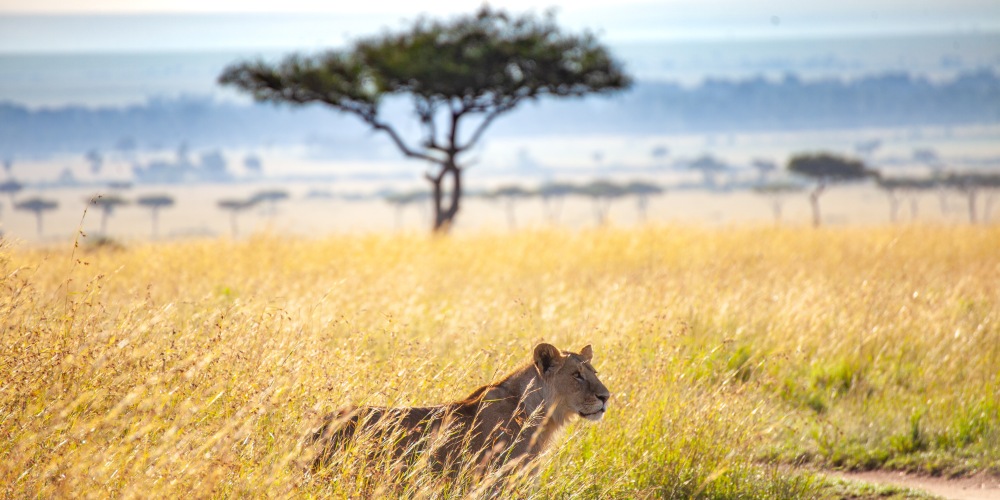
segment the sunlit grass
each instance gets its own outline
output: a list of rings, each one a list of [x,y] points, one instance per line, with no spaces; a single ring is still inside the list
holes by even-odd
[[[456,399],[527,360],[532,346],[541,339],[572,350],[594,343],[596,367],[614,395],[604,422],[571,424],[547,456],[539,480],[514,481],[504,493],[528,497],[797,498],[829,494],[829,486],[791,467],[897,468],[951,474],[1000,468],[1000,229],[931,227],[798,229],[664,227],[650,230],[546,231],[431,239],[422,235],[335,237],[316,241],[262,236],[243,242],[210,241],[131,246],[124,250],[41,249],[5,244],[0,253],[0,478],[6,496],[178,496],[195,490],[201,496],[493,495],[498,491],[468,483],[450,483],[418,467],[402,475],[388,465],[347,457],[319,471],[311,470],[301,439],[323,414],[347,404],[410,405]]]

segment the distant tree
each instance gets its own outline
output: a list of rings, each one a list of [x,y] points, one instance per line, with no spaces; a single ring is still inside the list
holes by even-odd
[[[1000,173],[988,172],[967,172],[961,173],[953,172],[945,175],[942,180],[945,186],[957,190],[965,195],[967,200],[969,222],[973,224],[977,223],[977,199],[980,193],[985,191],[987,195],[984,210],[983,221],[988,222],[992,211],[993,197],[995,190],[1000,189]]]
[[[517,185],[503,185],[485,193],[486,198],[500,201],[504,206],[507,216],[508,228],[512,230],[516,228],[515,205],[517,201],[531,197],[534,193],[530,190]]]
[[[263,166],[261,159],[256,155],[252,154],[248,154],[244,159],[243,164],[246,171],[252,175],[257,176],[261,175]]]
[[[888,198],[890,206],[890,221],[894,223],[898,220],[899,205],[901,204],[900,196],[907,193],[911,194],[911,219],[915,218],[917,210],[916,203],[916,197],[912,195],[914,192],[933,188],[936,184],[933,178],[919,177],[900,177],[879,177],[877,181],[878,187],[885,192]]]
[[[201,167],[210,178],[220,179],[228,176],[228,163],[220,151],[216,150],[201,153],[199,162]]]
[[[939,208],[942,215],[947,215],[951,210],[948,200],[948,187],[943,178],[945,175],[944,168],[944,164],[937,151],[932,148],[917,148],[912,151],[912,159],[929,168],[932,174],[932,178],[936,180],[936,185],[939,202]]]
[[[773,160],[758,158],[752,160],[751,165],[758,173],[758,184],[766,184],[769,176],[778,170],[778,166]]]
[[[554,224],[558,222],[564,200],[568,196],[577,192],[577,188],[571,184],[563,182],[557,182],[553,181],[542,184],[537,191],[538,195],[542,197],[546,218],[550,224]]]
[[[753,191],[759,194],[766,196],[770,199],[775,224],[780,224],[782,219],[783,206],[788,195],[801,192],[805,188],[800,184],[784,181],[772,181],[754,186]]]
[[[398,231],[402,226],[402,212],[407,206],[414,205],[422,206],[426,201],[430,200],[431,193],[426,190],[417,189],[405,192],[394,192],[388,193],[383,196],[384,200],[395,208],[395,224]]]
[[[290,197],[289,193],[285,190],[281,189],[268,189],[266,190],[258,191],[250,197],[251,204],[255,205],[259,203],[266,203],[268,206],[266,214],[273,217],[277,212],[277,202],[288,200]]]
[[[818,227],[821,223],[819,200],[820,195],[832,184],[861,180],[871,177],[878,177],[877,172],[868,169],[861,161],[847,158],[828,153],[819,153],[815,154],[801,154],[793,156],[788,162],[788,170],[793,173],[814,179],[816,184],[809,196],[813,214],[813,225]]]
[[[630,81],[619,64],[592,34],[572,35],[563,33],[551,17],[540,19],[532,15],[515,16],[484,6],[475,15],[459,17],[447,22],[420,19],[407,30],[364,39],[343,50],[333,50],[310,57],[294,54],[275,66],[264,61],[242,62],[225,68],[218,81],[249,93],[258,100],[297,105],[318,102],[356,116],[376,131],[385,133],[406,157],[426,161],[434,166],[425,176],[431,185],[435,232],[447,232],[459,211],[462,192],[463,154],[471,150],[494,120],[525,102],[546,96],[573,97],[628,88]],[[422,139],[416,147],[399,134],[400,126],[385,120],[380,103],[394,95],[411,96]],[[445,180],[450,180],[447,205],[445,201]],[[471,119],[474,124],[467,133],[460,133]]]
[[[134,155],[138,148],[137,145],[136,140],[132,137],[125,136],[120,138],[115,144],[115,148],[123,160],[128,161],[132,160]]]
[[[59,205],[57,201],[44,199],[39,197],[35,197],[23,201],[14,205],[14,209],[18,210],[34,212],[36,219],[36,226],[38,237],[42,236],[43,232],[43,216],[45,212],[51,211],[57,209]]]
[[[174,197],[166,194],[154,194],[141,196],[136,201],[137,204],[149,209],[151,215],[152,237],[159,238],[159,211],[164,208],[172,207],[175,203]]]
[[[703,177],[703,181],[706,187],[713,189],[717,187],[717,175],[730,170],[730,166],[710,155],[704,155],[691,162],[689,168],[701,173]]]
[[[186,141],[181,141],[183,142],[179,143],[175,153],[177,160],[177,164],[183,166],[190,166],[192,163],[190,159],[190,147]]]
[[[11,175],[12,169],[14,162],[12,158],[8,157],[6,157],[3,161],[3,168],[5,172],[8,177]]]
[[[870,160],[876,151],[882,147],[883,141],[880,139],[868,139],[856,143],[854,148],[856,153],[862,157]]]
[[[580,187],[577,193],[591,198],[596,222],[599,226],[606,224],[612,202],[628,194],[624,187],[620,185],[607,180],[596,180]]]
[[[225,199],[217,201],[217,205],[220,209],[229,211],[232,237],[237,238],[239,233],[237,220],[238,214],[251,208],[257,203],[251,199],[249,200],[235,199]]]
[[[15,195],[23,189],[24,185],[15,179],[9,179],[1,183],[0,184],[0,193],[6,193],[9,197],[12,205],[14,203],[14,199]]]
[[[56,183],[61,185],[68,186],[76,185],[78,182],[71,168],[66,167],[62,169],[56,179]]]
[[[635,197],[636,201],[637,214],[640,221],[644,223],[647,221],[647,214],[649,197],[659,195],[664,192],[663,188],[654,183],[646,181],[632,181],[624,186],[625,193]]]
[[[323,188],[315,188],[311,189],[304,194],[303,198],[309,200],[333,200],[336,196],[331,190]]]
[[[96,149],[91,149],[86,152],[84,156],[86,161],[89,163],[91,172],[94,175],[99,175],[101,171],[104,161],[103,155]]]
[[[942,164],[941,159],[937,151],[932,148],[917,148],[912,151],[912,157],[915,161],[933,168],[939,168]]]
[[[100,231],[102,235],[107,235],[107,224],[108,220],[117,207],[123,206],[128,204],[127,200],[115,194],[104,194],[97,195],[89,199],[90,204],[100,209],[102,213]]]

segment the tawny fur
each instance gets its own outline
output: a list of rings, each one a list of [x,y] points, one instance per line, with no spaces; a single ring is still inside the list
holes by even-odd
[[[383,443],[395,457],[429,453],[436,467],[451,471],[471,466],[481,471],[500,468],[517,469],[529,463],[547,447],[560,429],[575,415],[596,421],[603,417],[609,393],[591,364],[592,350],[589,344],[578,353],[561,351],[548,344],[540,344],[534,348],[533,359],[496,382],[476,389],[466,399],[434,406],[389,408],[377,407],[347,408],[326,417],[322,426],[309,436],[309,440],[321,447],[314,465],[320,466],[326,463],[353,438],[364,436],[367,442]]]

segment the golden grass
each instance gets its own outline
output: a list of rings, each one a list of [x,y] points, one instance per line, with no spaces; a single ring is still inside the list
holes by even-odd
[[[531,497],[790,498],[819,495],[819,481],[779,464],[919,469],[935,472],[1000,471],[1000,228],[916,226],[903,228],[784,229],[663,227],[641,230],[545,231],[432,239],[422,235],[333,237],[319,241],[261,236],[243,242],[209,241],[138,245],[118,252],[0,247],[0,484],[6,497],[351,496],[390,492],[404,497],[481,495],[497,492],[450,484],[421,471],[403,477],[383,465],[348,459],[315,473],[306,466],[300,439],[322,414],[346,404],[409,405],[455,399],[526,360],[534,343],[544,340],[572,350],[593,342],[596,366],[614,395],[607,419],[596,425],[573,423],[546,458],[540,481],[515,484],[505,494]]]

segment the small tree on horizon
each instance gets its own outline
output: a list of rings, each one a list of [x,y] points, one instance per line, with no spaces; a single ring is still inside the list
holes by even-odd
[[[238,222],[238,214],[255,206],[256,202],[251,199],[247,200],[241,199],[223,199],[216,202],[219,208],[230,212],[230,222],[232,238],[236,239],[239,233]]]
[[[896,223],[898,219],[899,206],[901,202],[900,198],[900,194],[905,193],[911,193],[910,206],[910,211],[911,219],[915,219],[917,211],[915,196],[911,196],[917,191],[931,189],[937,184],[934,179],[926,177],[904,177],[900,176],[890,177],[880,176],[877,180],[878,187],[885,192],[888,199],[890,207],[890,223]]]
[[[609,180],[596,180],[580,187],[577,192],[582,195],[589,197],[593,203],[593,211],[597,225],[602,226],[607,223],[610,207],[613,201],[626,195],[627,191],[624,187]]]
[[[799,154],[792,157],[789,161],[787,169],[792,173],[814,179],[816,183],[809,196],[813,217],[813,224],[816,228],[821,225],[821,217],[819,203],[819,198],[831,184],[862,180],[871,177],[878,177],[878,173],[867,168],[861,161],[843,157],[829,153],[816,153],[814,154]]]
[[[16,204],[14,207],[16,210],[29,211],[34,213],[36,217],[36,230],[39,237],[43,236],[43,216],[45,212],[55,210],[59,205],[58,201],[45,199],[38,197],[34,197]]]
[[[266,211],[266,214],[273,217],[277,212],[277,202],[288,200],[290,197],[289,193],[285,190],[281,189],[267,189],[265,190],[259,191],[252,195],[249,201],[254,205],[258,203],[267,203],[268,207]]]
[[[536,191],[538,195],[542,198],[545,216],[549,224],[553,224],[557,223],[561,212],[563,203],[566,197],[577,192],[577,187],[570,183],[554,181],[543,183]]]
[[[800,184],[786,181],[772,181],[766,183],[757,185],[753,187],[753,191],[759,194],[766,196],[770,199],[773,217],[776,225],[781,224],[783,213],[783,208],[787,195],[803,191],[806,188]]]
[[[153,194],[139,197],[135,202],[139,205],[148,208],[151,214],[152,238],[159,238],[159,211],[163,208],[167,208],[171,207],[176,203],[172,196],[165,194]]]
[[[641,222],[645,223],[647,220],[647,215],[649,198],[663,193],[664,189],[656,183],[645,181],[631,181],[623,187],[626,193],[636,198],[636,203],[637,213]]]
[[[544,97],[575,97],[627,88],[632,83],[604,46],[590,32],[577,35],[563,33],[551,16],[540,19],[530,14],[515,16],[484,6],[478,12],[445,21],[418,20],[408,29],[356,41],[347,49],[331,50],[312,56],[292,54],[276,65],[261,60],[237,63],[224,69],[218,82],[251,94],[256,100],[299,105],[317,102],[356,116],[375,131],[386,134],[405,157],[425,161],[433,166],[424,176],[431,185],[434,232],[447,232],[458,214],[463,190],[462,175],[467,165],[462,156],[476,146],[491,122],[525,102]],[[410,96],[421,137],[416,143],[400,134],[401,126],[387,121],[380,105],[391,96]]]
[[[423,206],[427,200],[429,200],[431,195],[428,191],[419,189],[403,192],[391,192],[383,195],[383,199],[395,208],[395,226],[397,230],[402,229],[402,213],[404,208],[410,205],[414,205]],[[426,207],[423,211],[426,219]]]
[[[512,230],[516,228],[515,205],[517,201],[531,197],[535,192],[517,185],[504,185],[496,188],[484,194],[484,198],[498,200],[503,204],[507,216],[508,228]]]
[[[3,182],[0,182],[0,193],[6,193],[9,197],[10,201],[13,206],[14,203],[14,198],[17,193],[24,189],[24,185],[15,179],[9,179]]]
[[[969,222],[974,225],[978,222],[977,209],[977,199],[981,192],[987,192],[982,218],[983,222],[988,222],[991,216],[994,191],[1000,189],[1000,173],[988,172],[966,172],[960,173],[952,172],[945,175],[941,180],[943,185],[959,191],[966,196]]]
[[[101,219],[100,234],[107,236],[107,224],[110,217],[117,207],[127,205],[128,201],[120,196],[113,194],[96,195],[88,200],[90,204],[101,209]]]

